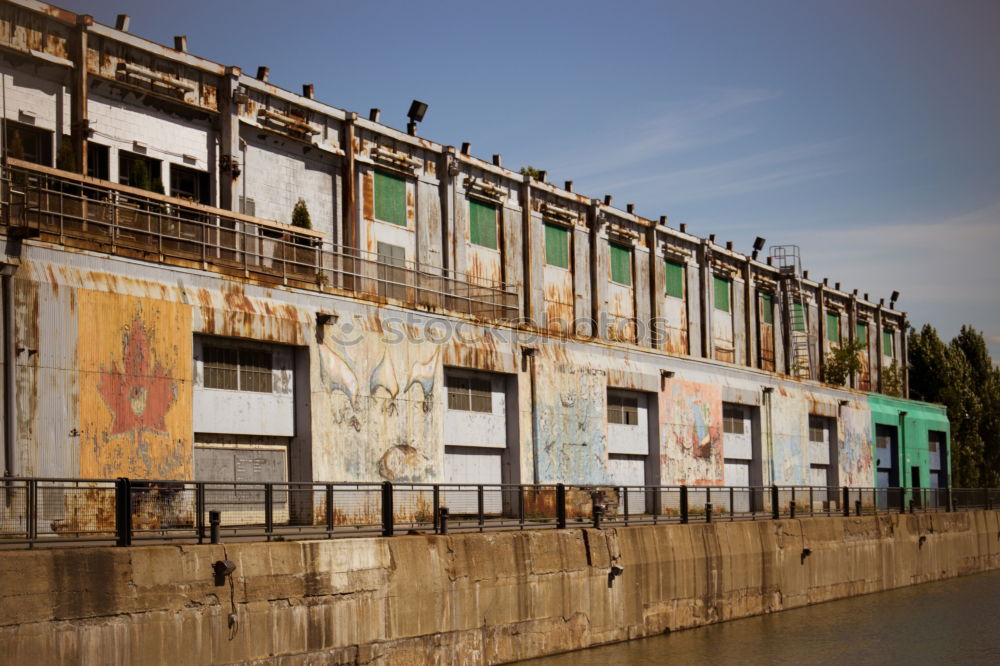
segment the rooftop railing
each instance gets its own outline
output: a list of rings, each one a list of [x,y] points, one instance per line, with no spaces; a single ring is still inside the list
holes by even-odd
[[[645,525],[830,516],[851,516],[989,509],[1000,506],[1000,489],[898,488],[861,488],[793,486],[743,487],[535,484],[294,483],[13,478],[0,481],[0,546],[21,547],[78,545],[87,543],[126,546],[141,542],[181,541],[191,543],[216,542],[220,539],[263,540],[392,535],[414,532],[441,534],[453,532]]]
[[[162,263],[214,270],[225,273],[323,291],[340,291],[380,301],[396,301],[405,306],[441,309],[489,320],[512,320],[518,317],[518,291],[502,283],[409,261],[399,260],[325,242],[322,234],[181,199],[8,158],[2,177],[3,223],[10,238],[37,238],[70,246]]]

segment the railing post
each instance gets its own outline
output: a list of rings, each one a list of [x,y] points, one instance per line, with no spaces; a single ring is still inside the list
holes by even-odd
[[[906,489],[903,487],[899,487],[899,510],[900,514],[906,514]]]
[[[195,512],[196,510],[195,522],[198,540],[199,545],[204,543],[204,538],[205,498],[205,493],[204,482],[195,482]]]
[[[433,521],[433,530],[435,534],[439,533],[439,529],[440,525],[439,520],[440,498],[440,488],[438,484],[435,484],[432,489]]]
[[[954,510],[953,496],[952,492],[952,488],[949,486],[946,490],[946,512],[953,512]]]
[[[862,503],[860,499],[855,501],[855,515],[859,517],[862,515]]]
[[[604,512],[604,507],[597,501],[596,496],[592,500],[592,507],[593,527],[596,529],[601,529],[601,523]]]
[[[270,483],[264,483],[265,519],[265,531],[268,542],[270,541],[272,536],[274,526],[273,523],[273,485]]]
[[[850,513],[850,494],[848,486],[844,485],[842,489],[842,509],[844,517],[849,517]]]
[[[38,514],[37,497],[37,479],[32,479],[27,481],[26,490],[26,538],[33,541],[37,536],[37,518]]]
[[[772,517],[775,520],[779,519],[780,515],[779,496],[778,486],[772,484],[771,489]]]
[[[712,521],[713,504],[710,502],[705,503],[705,523],[711,523]]]
[[[132,541],[131,485],[128,478],[122,477],[116,480],[115,485],[116,524],[117,546],[122,547],[130,546]]]
[[[796,500],[792,499],[789,505],[789,517],[793,520],[796,516]],[[794,487],[792,492],[794,498]]]
[[[627,486],[622,489],[623,493],[624,520],[624,525],[627,526],[629,525],[629,511],[628,488]]]
[[[484,507],[484,489],[483,485],[477,485],[477,499],[478,521],[478,526],[481,533],[484,529],[485,522]]]
[[[525,525],[524,495],[524,486],[519,484],[518,487],[518,520],[519,528],[523,530]]]
[[[729,489],[729,507],[730,521],[732,522],[734,519],[735,506],[734,501],[734,487],[731,486]]]
[[[334,489],[332,483],[327,483],[325,486],[325,515],[326,529],[328,538],[331,538],[334,530]]]
[[[382,515],[382,536],[387,537],[393,536],[394,532],[394,516],[393,487],[390,481],[384,481],[381,489]]]
[[[685,484],[680,487],[680,522],[686,525],[689,521],[689,507],[688,488]]]
[[[557,529],[565,529],[567,524],[566,507],[566,492],[565,485],[559,482],[556,486],[556,507]]]

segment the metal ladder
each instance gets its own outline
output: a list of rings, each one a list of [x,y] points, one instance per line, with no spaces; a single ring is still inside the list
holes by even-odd
[[[773,265],[778,266],[782,285],[782,311],[787,333],[786,339],[789,341],[788,354],[789,369],[792,376],[807,379],[811,377],[811,339],[808,321],[808,308],[801,282],[801,264],[798,245],[780,245],[770,247],[770,255]]]

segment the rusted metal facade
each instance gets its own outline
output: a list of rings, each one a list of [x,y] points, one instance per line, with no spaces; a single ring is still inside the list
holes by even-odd
[[[33,0],[0,2],[0,59],[6,104],[3,216],[5,339],[4,426],[8,476],[199,478],[198,462],[228,447],[252,468],[255,449],[284,453],[283,481],[458,481],[446,465],[448,370],[488,373],[505,406],[492,417],[506,430],[477,453],[507,482],[610,483],[642,473],[647,483],[725,484],[724,403],[743,405],[753,426],[754,474],[764,483],[809,483],[809,414],[831,418],[839,450],[836,478],[845,485],[872,486],[876,471],[868,396],[897,364],[905,393],[905,314],[823,283],[802,279],[811,361],[802,376],[794,376],[788,315],[780,306],[786,278],[777,267],[635,213],[519,173],[468,154],[316,101],[309,86],[298,95],[269,84],[264,68],[256,78]],[[252,436],[193,404],[208,390],[200,349],[213,341],[254,344],[283,365],[261,365],[293,400],[288,425]],[[643,437],[650,445],[609,443],[608,392],[641,393]],[[833,346],[851,341],[866,331],[865,370],[839,389],[818,383],[821,362]],[[166,193],[161,196],[125,183],[135,159],[158,168]],[[311,210],[312,230],[287,225],[300,198]],[[50,141],[49,159],[10,145],[16,132],[20,141]],[[76,159],[58,163],[64,135]],[[835,337],[823,329],[832,314],[839,328]],[[675,272],[667,294],[667,261]]]

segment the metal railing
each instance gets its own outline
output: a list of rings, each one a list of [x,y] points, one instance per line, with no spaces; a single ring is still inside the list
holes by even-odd
[[[7,235],[17,238],[37,237],[60,244],[163,263],[204,268],[316,290],[340,290],[376,300],[396,300],[405,305],[442,309],[492,320],[512,320],[518,317],[518,290],[499,282],[409,261],[396,260],[348,247],[324,243],[322,234],[150,192],[11,159],[2,174],[2,219]]]
[[[789,486],[751,487],[578,485],[367,483],[254,483],[238,482],[13,478],[0,481],[0,546],[54,546],[93,543],[128,545],[138,542],[179,540],[200,543],[225,539],[283,539],[392,535],[411,532],[443,534],[453,531],[522,530],[792,518],[816,516],[850,516],[983,509],[1000,506],[1000,489],[868,488]]]

